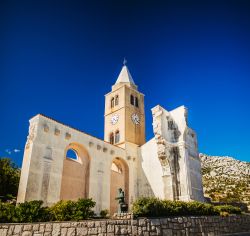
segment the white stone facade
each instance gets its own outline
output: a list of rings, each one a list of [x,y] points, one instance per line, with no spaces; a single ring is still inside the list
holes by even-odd
[[[95,212],[99,212],[103,209],[108,209],[113,213],[115,209],[116,202],[114,198],[115,192],[118,186],[125,190],[126,202],[130,205],[137,198],[143,196],[154,196],[162,199],[181,200],[188,201],[193,200],[204,201],[203,194],[200,159],[198,153],[196,133],[187,125],[187,109],[182,106],[169,112],[160,106],[152,108],[154,138],[141,145],[126,141],[126,134],[136,139],[136,133],[131,136],[127,131],[123,134],[125,141],[117,145],[99,139],[40,114],[35,116],[30,121],[29,133],[25,148],[17,202],[21,202],[33,200],[43,200],[45,205],[50,205],[62,199],[70,199],[74,200],[85,197],[92,198],[96,203]],[[124,78],[116,87],[126,86],[129,92],[130,78]],[[67,152],[70,148],[78,154],[76,160],[67,157]],[[143,134],[141,130],[139,142],[143,142]],[[125,123],[120,126],[125,126],[130,119],[123,119]],[[140,114],[144,114],[144,106]],[[120,128],[121,134],[124,129]],[[112,169],[114,164],[116,168]]]

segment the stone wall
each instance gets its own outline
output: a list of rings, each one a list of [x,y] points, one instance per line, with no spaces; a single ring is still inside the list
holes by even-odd
[[[250,232],[250,215],[244,215],[238,216],[221,217],[217,216],[207,217],[177,217],[153,219],[141,218],[132,220],[128,219],[112,220],[93,220],[77,222],[56,222],[25,224],[0,224],[0,236],[16,235],[17,236],[51,236],[49,235],[58,236],[70,236],[93,235],[103,236],[124,235],[165,235],[169,236],[173,235],[180,236],[185,235],[189,236],[193,235],[197,236],[202,235],[202,236],[207,235],[211,236],[214,235],[230,235],[230,233],[243,232]]]

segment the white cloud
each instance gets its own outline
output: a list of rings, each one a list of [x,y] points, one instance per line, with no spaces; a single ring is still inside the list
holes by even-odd
[[[16,148],[12,150],[10,149],[6,149],[5,152],[9,154],[7,155],[11,155],[13,153],[17,153],[21,151],[22,150]]]
[[[21,151],[22,150],[16,149],[12,150],[16,153]]]

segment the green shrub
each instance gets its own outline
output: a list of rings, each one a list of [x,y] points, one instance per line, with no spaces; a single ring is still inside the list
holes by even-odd
[[[197,216],[202,215],[217,215],[219,214],[215,209],[213,205],[205,203],[198,202],[194,201],[195,202],[189,202],[185,203],[187,204],[188,215],[193,215]]]
[[[27,202],[17,204],[15,208],[15,219],[12,221],[21,222],[38,222],[51,220],[51,216],[48,208],[46,207],[42,207],[43,201],[35,201],[37,200],[33,201]]]
[[[223,212],[227,212],[229,214],[240,214],[241,212],[240,208],[227,205],[221,206],[214,206],[210,204],[198,202],[195,201],[191,202],[175,201],[161,200],[157,198],[140,198],[135,201],[132,207],[132,211],[135,216],[154,217],[178,216],[186,216],[215,215],[219,215]]]
[[[79,199],[78,201],[74,202],[70,200],[59,201],[59,202],[53,205],[50,209],[51,214],[52,214],[54,219],[58,221],[59,221],[80,220],[90,218],[94,216],[94,211],[93,213],[92,209],[95,205],[95,202],[91,199]]]
[[[73,215],[73,213],[75,210],[75,203],[73,201],[67,200],[62,200],[58,202],[51,207],[50,206],[50,211],[53,216],[54,219],[58,221],[64,221],[71,220]]]
[[[103,218],[107,218],[109,213],[109,212],[106,208],[105,210],[101,210],[100,213],[100,217]]]
[[[135,216],[153,216],[155,217],[164,215],[162,211],[164,210],[163,201],[162,201],[157,198],[150,198],[142,197],[144,198],[140,198],[135,201],[132,207],[132,211]]]
[[[222,205],[218,206],[214,206],[215,210],[219,213],[221,214],[222,212],[226,212],[230,214],[241,214],[242,212],[240,208],[238,207],[233,206],[229,205]]]
[[[15,215],[15,205],[8,203],[2,203],[0,200],[0,222],[3,223],[7,223],[16,222]]]
[[[91,209],[95,206],[95,202],[91,199],[79,199],[76,203],[75,201],[76,209],[74,213],[74,220],[81,220],[93,217],[94,215],[94,211]]]

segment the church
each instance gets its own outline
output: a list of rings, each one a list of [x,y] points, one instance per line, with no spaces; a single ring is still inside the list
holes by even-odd
[[[108,209],[111,214],[117,211],[117,203],[115,199],[118,189],[123,188],[125,195],[125,202],[130,206],[138,197],[156,197],[162,199],[190,201],[204,201],[201,170],[201,164],[198,152],[196,132],[188,126],[188,113],[185,107],[181,106],[169,112],[159,105],[152,108],[153,128],[154,137],[146,143],[145,136],[144,94],[140,92],[131,75],[126,64],[124,64],[118,77],[110,92],[105,95],[104,132],[104,140],[100,139],[41,114],[36,115],[29,120],[29,132],[24,152],[17,202],[36,200],[42,200],[44,204],[49,206],[61,200],[76,200],[80,198],[92,198],[96,203],[95,210],[97,214],[104,209]]]

